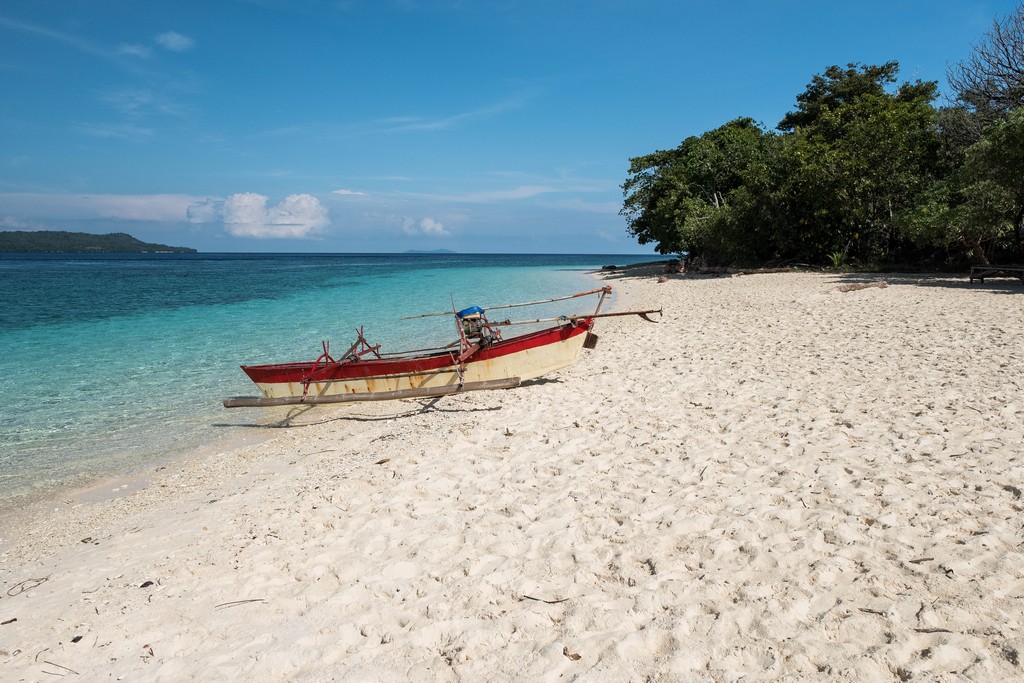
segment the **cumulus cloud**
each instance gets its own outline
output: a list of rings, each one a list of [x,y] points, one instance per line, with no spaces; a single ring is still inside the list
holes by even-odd
[[[429,217],[425,217],[418,221],[409,217],[404,217],[402,221],[402,228],[405,233],[409,235],[446,236],[450,235],[450,233],[441,222]]]
[[[220,222],[221,216],[221,209],[224,203],[224,201],[206,198],[205,200],[191,204],[187,209],[187,217],[189,222],[193,224],[203,224]]]
[[[176,52],[183,52],[192,48],[195,42],[193,39],[173,31],[168,31],[160,34],[155,37],[156,43],[165,49]]]
[[[193,203],[188,210],[189,222],[196,224],[222,222],[225,231],[234,236],[270,239],[281,238],[304,238],[313,237],[322,232],[329,223],[328,211],[316,198],[308,194],[290,195],[274,206],[268,206],[268,197],[255,193],[233,194],[224,200],[209,200]]]
[[[446,236],[450,234],[442,223],[432,218],[425,218],[420,221],[420,228],[423,234],[438,236]]]

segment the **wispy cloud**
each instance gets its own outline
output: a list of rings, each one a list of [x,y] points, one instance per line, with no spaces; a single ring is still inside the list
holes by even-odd
[[[0,207],[9,220],[19,220],[37,223],[53,220],[88,220],[103,219],[162,222],[182,222],[186,220],[188,207],[201,199],[193,196],[172,194],[133,195],[99,194],[92,195],[45,193],[0,193]]]
[[[576,198],[556,202],[554,205],[560,208],[577,212],[598,214],[617,215],[622,208],[622,204],[618,202],[589,202]]]
[[[152,56],[152,50],[148,46],[137,44],[120,44],[117,48],[117,54],[147,59]]]
[[[24,33],[41,37],[64,44],[85,53],[109,58],[113,53],[77,36],[35,24],[11,19],[4,17],[0,17],[0,26]]]
[[[5,216],[0,219],[0,227],[9,230],[27,230],[32,231],[44,229],[44,226],[36,222],[28,221],[18,217],[12,216]]]
[[[369,126],[383,132],[427,131],[451,129],[472,121],[496,116],[524,106],[527,98],[521,96],[502,101],[491,105],[468,111],[441,117],[428,117],[408,116],[385,118],[372,123]]]
[[[187,210],[186,202],[190,203],[193,199],[185,195],[100,195],[81,197],[88,203],[94,206],[101,217],[138,221],[174,222],[183,220]]]
[[[167,31],[154,36],[153,41],[154,46],[173,52],[183,53],[191,50],[195,44],[195,39],[173,31]],[[145,59],[150,59],[154,53],[153,47],[147,44],[131,43],[121,43],[116,50],[117,55],[125,55]]]
[[[582,214],[605,215],[617,215],[622,207],[616,196],[617,187],[614,183],[570,178],[556,179],[549,178],[539,182],[494,187],[489,189],[465,191],[395,191],[374,193],[372,197],[387,202],[421,203],[424,207],[435,206],[446,206],[449,210],[459,205],[475,205],[510,208],[517,204]]]
[[[151,138],[154,134],[154,129],[125,122],[117,123],[77,122],[73,124],[78,131],[90,137],[130,140],[142,140]]]
[[[109,122],[79,121],[73,124],[79,132],[92,137],[143,141],[152,138],[158,133],[154,126],[159,124],[161,118],[186,116],[190,109],[163,94],[144,88],[122,88],[108,90],[98,94],[99,99],[110,107],[117,115],[117,120]]]
[[[532,198],[542,195],[558,192],[556,187],[528,185],[501,190],[495,190],[471,193],[453,197],[455,201],[471,203],[487,203],[505,201],[514,201]]]
[[[121,88],[106,91],[101,94],[101,99],[120,113],[132,117],[137,117],[153,115],[161,115],[180,116],[187,112],[185,107],[161,94],[145,88]]]
[[[486,189],[478,189],[484,180],[479,175],[462,181],[473,188],[459,189],[414,190],[400,189],[395,184],[392,189],[377,189],[370,193],[345,189],[334,190],[331,194],[344,198],[366,198],[368,203],[379,207],[403,204],[420,204],[426,207],[444,205],[446,213],[458,205],[511,206],[517,204],[548,207],[553,209],[581,213],[617,215],[621,207],[617,197],[618,187],[613,181],[584,179],[572,177],[540,177],[519,173],[493,172],[485,175],[489,177],[492,186]],[[411,183],[421,186],[438,181],[434,178],[376,178],[372,181],[396,183]],[[406,229],[408,221],[399,228]]]
[[[0,26],[26,34],[33,35],[66,45],[84,53],[105,58],[125,56],[147,59],[154,53],[149,45],[137,43],[121,43],[113,49],[95,43],[79,36],[37,24],[0,16]],[[184,52],[190,50],[195,44],[195,40],[172,30],[158,34],[153,39],[154,44],[172,52]]]
[[[419,193],[400,193],[401,195],[419,199],[448,202],[481,204],[523,200],[528,199],[542,195],[556,193],[562,191],[555,187],[538,185],[525,185],[512,188],[491,190],[458,194],[451,194],[439,193],[435,194]]]
[[[195,43],[194,39],[178,33],[174,31],[168,31],[160,34],[155,37],[155,42],[162,47],[173,52],[184,52],[189,50],[193,47]]]
[[[422,131],[438,131],[455,129],[523,107],[527,104],[529,96],[517,96],[486,106],[471,110],[438,117],[417,116],[413,115],[387,117],[360,122],[342,123],[327,123],[314,121],[302,123],[296,123],[262,131],[256,135],[261,138],[302,136],[314,134],[320,137],[349,137]]]

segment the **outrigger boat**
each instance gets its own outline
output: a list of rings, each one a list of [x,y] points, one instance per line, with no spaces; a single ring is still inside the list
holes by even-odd
[[[612,287],[607,287],[542,301],[430,313],[410,318],[454,315],[459,338],[445,347],[384,354],[380,345],[370,345],[359,327],[356,340],[340,358],[331,357],[329,342],[323,342],[323,353],[314,361],[244,366],[240,367],[257,386],[263,396],[230,398],[223,401],[225,407],[264,407],[432,397],[477,390],[505,389],[573,364],[579,357],[583,348],[595,348],[597,339],[593,331],[595,318],[636,314],[652,322],[650,314],[661,314],[661,310],[600,313],[601,308]],[[492,321],[487,318],[487,311],[556,302],[598,294],[598,302],[593,313],[541,319]],[[515,325],[553,323],[550,327],[507,338],[502,337],[501,328]]]

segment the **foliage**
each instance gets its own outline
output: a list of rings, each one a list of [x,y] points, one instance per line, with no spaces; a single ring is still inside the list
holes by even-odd
[[[830,266],[834,269],[841,269],[847,266],[847,254],[843,251],[836,251],[829,255]]]
[[[1024,169],[1024,110],[1016,110],[1004,121],[990,127],[979,141],[965,151],[963,165],[922,194],[916,207],[903,217],[903,227],[909,237],[918,242],[946,248],[960,247],[971,260],[988,263],[993,253],[1002,252],[1009,254],[1020,250],[1024,221]]]
[[[789,150],[789,171],[784,188],[791,200],[790,222],[796,228],[803,259],[818,260],[831,252],[841,250],[860,260],[874,260],[888,258],[898,243],[893,217],[912,204],[920,191],[931,184],[939,164],[939,139],[934,123],[934,111],[927,99],[903,100],[897,96],[869,94],[860,97],[850,104],[822,111],[817,120],[795,132]]]
[[[856,64],[848,64],[845,70],[837,66],[828,67],[823,74],[813,76],[804,93],[797,95],[797,110],[787,114],[778,125],[779,130],[789,132],[816,122],[823,112],[852,103],[864,95],[884,95],[884,85],[895,82],[898,65],[895,61],[879,66],[868,66],[860,67]]]
[[[728,226],[727,216],[737,190],[745,186],[748,175],[765,162],[774,136],[766,133],[750,118],[740,118],[697,137],[686,138],[677,148],[631,159],[630,176],[623,186],[626,199],[622,213],[628,219],[628,230],[642,244],[654,242],[659,252],[664,254],[682,251],[701,253],[723,247],[722,242],[731,244],[732,240],[722,230]]]

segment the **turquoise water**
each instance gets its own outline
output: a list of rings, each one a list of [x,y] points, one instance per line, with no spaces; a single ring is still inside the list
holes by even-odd
[[[0,505],[14,504],[101,476],[134,471],[211,443],[236,437],[251,425],[272,421],[259,409],[224,410],[220,402],[224,397],[257,393],[238,365],[316,359],[322,340],[332,340],[332,351],[339,355],[353,341],[355,328],[363,324],[368,339],[393,351],[452,341],[455,325],[447,316],[400,322],[402,316],[450,309],[453,296],[458,308],[543,299],[597,287],[589,272],[607,263],[622,265],[655,257],[602,255],[338,255],[155,254],[149,255],[0,255],[0,370]],[[579,304],[559,304],[520,317],[580,311]]]

